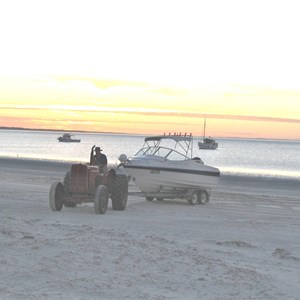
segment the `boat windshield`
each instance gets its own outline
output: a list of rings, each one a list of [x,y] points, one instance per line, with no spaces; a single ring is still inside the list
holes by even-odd
[[[165,147],[157,147],[151,146],[153,147],[146,147],[139,150],[135,155],[136,157],[153,156],[160,157],[171,160],[185,160],[189,158],[184,154],[177,151],[173,149]]]
[[[169,135],[155,136],[145,138],[144,146],[135,154],[136,157],[149,156],[153,156],[171,160],[182,160],[191,159],[192,155],[193,144],[193,140],[192,135],[183,134],[177,134],[173,135]]]

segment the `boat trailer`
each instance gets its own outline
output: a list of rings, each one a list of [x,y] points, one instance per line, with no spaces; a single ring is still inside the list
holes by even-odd
[[[209,202],[209,198],[211,195],[211,190],[209,189],[171,189],[173,190],[169,190],[154,192],[137,192],[133,191],[128,193],[130,195],[144,197],[148,201],[152,201],[156,199],[158,201],[162,201],[166,199],[182,199],[187,200],[189,204],[194,205],[199,204],[203,205]]]

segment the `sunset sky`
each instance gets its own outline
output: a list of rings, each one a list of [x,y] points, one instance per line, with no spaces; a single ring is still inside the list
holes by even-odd
[[[300,41],[299,37],[300,21],[300,2],[288,0],[235,0],[208,0],[157,0],[146,1],[140,0],[77,0],[36,0],[0,1],[0,126],[66,130],[76,130],[154,134],[169,132],[191,132],[195,135],[203,135],[203,118],[207,118],[207,135],[220,136],[300,139]]]

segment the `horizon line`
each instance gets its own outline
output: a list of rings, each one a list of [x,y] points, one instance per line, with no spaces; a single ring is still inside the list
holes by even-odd
[[[158,134],[131,133],[129,132],[123,132],[103,131],[94,131],[80,130],[68,129],[70,130],[62,129],[56,129],[48,128],[50,129],[38,128],[17,127],[5,126],[0,126],[0,130],[15,130],[42,131],[63,132],[71,132],[86,133],[113,134],[130,135],[153,136]],[[255,137],[230,136],[214,136],[221,139],[225,138],[230,139],[230,138],[235,139],[244,139],[273,140],[294,141],[300,141],[300,139],[276,138]],[[203,137],[200,135],[195,136],[192,134],[193,138],[194,137]]]

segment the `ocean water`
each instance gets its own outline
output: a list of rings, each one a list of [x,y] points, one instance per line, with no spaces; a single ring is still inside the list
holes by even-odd
[[[12,130],[0,129],[0,157],[21,158],[75,162],[89,162],[90,149],[94,145],[101,146],[107,156],[110,163],[118,163],[117,157],[124,152],[128,157],[133,155],[142,147],[145,136],[139,135],[95,133],[74,133],[74,138],[82,139],[80,143],[61,143],[56,139],[63,134],[62,132],[48,131]],[[198,150],[197,143],[200,137],[194,137],[193,156],[199,156],[206,164],[220,168],[221,174],[256,176],[300,179],[300,141],[226,138],[218,138],[219,146],[218,150]]]

